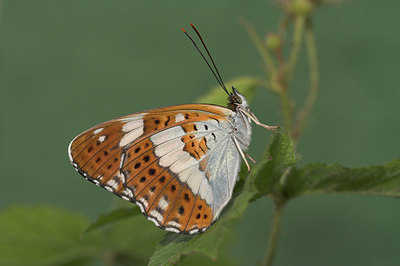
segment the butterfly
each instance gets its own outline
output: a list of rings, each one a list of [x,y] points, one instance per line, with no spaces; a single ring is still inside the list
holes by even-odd
[[[216,221],[231,198],[233,190],[238,178],[242,158],[250,171],[246,158],[251,139],[252,122],[269,130],[277,130],[276,126],[263,125],[250,110],[246,98],[234,88],[229,93],[201,36],[195,27],[191,24],[206,51],[215,69],[215,72],[191,36],[183,29],[203,58],[221,86],[228,95],[228,107],[208,104],[186,104],[154,109],[125,116],[102,123],[80,134],[72,140],[68,148],[69,158],[73,166],[84,178],[126,200],[137,204],[147,219],[153,221],[159,228],[178,233],[188,233],[192,234],[205,231]]]

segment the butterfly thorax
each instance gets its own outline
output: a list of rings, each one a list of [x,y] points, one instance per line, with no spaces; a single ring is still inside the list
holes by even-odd
[[[247,151],[250,144],[252,131],[251,124],[251,119],[243,112],[251,113],[248,103],[245,97],[241,94],[233,87],[233,91],[227,100],[229,100],[228,107],[229,109],[233,110],[232,119],[234,126],[234,130],[233,134],[237,139],[243,151]]]

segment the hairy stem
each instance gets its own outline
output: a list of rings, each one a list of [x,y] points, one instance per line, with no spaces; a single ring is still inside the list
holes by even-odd
[[[289,59],[283,71],[279,80],[280,89],[278,90],[280,96],[281,110],[286,129],[289,133],[294,143],[293,124],[292,120],[293,110],[293,106],[291,101],[289,97],[288,88],[293,75],[293,72],[298,61],[301,46],[304,30],[305,21],[306,17],[299,15],[295,18],[292,44],[289,55]]]
[[[252,25],[247,22],[242,21],[242,23],[246,29],[248,33],[250,38],[258,51],[271,74],[275,74],[277,71],[276,72],[276,67],[271,55],[269,53],[258,34],[255,31]]]
[[[291,19],[290,20],[290,16],[286,13],[284,13],[280,19],[280,20],[278,24],[278,32],[280,35],[280,36],[284,38],[286,35],[287,29]]]
[[[307,98],[303,107],[300,111],[297,117],[296,125],[294,129],[293,135],[294,139],[298,139],[303,130],[305,121],[308,116],[314,105],[316,100],[319,87],[319,80],[318,61],[316,43],[311,21],[308,21],[305,31],[305,43],[307,51],[308,57],[309,68],[310,82],[310,86]]]
[[[290,50],[289,60],[284,74],[285,74],[285,81],[288,85],[291,80],[293,75],[293,72],[298,61],[302,40],[304,30],[305,20],[306,20],[305,16],[299,15],[295,18],[293,34],[292,46]]]
[[[281,223],[285,204],[286,203],[278,201],[276,202],[275,203],[275,210],[272,223],[270,229],[267,248],[263,265],[267,266],[271,266],[273,262],[275,256],[280,228]]]
[[[287,92],[283,89],[281,89],[279,94],[280,100],[281,109],[282,115],[286,129],[289,133],[290,136],[292,136],[292,105]]]
[[[278,72],[274,61],[272,57],[259,36],[255,31],[252,25],[249,23],[241,19],[241,23],[245,28],[249,35],[249,36],[260,55],[265,65],[267,70],[267,74],[269,81],[269,88],[275,92],[280,93],[280,87],[277,81]]]

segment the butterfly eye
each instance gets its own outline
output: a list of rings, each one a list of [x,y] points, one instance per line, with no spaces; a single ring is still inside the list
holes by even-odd
[[[238,104],[242,104],[242,98],[237,95],[233,95],[229,97],[229,100],[230,104],[236,105]]]

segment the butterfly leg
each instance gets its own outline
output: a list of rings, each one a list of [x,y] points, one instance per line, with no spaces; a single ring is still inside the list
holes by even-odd
[[[240,146],[236,138],[237,137],[232,137],[233,141],[234,141],[235,145],[244,161],[248,169],[248,173],[249,172],[251,171],[248,161],[247,162],[246,157],[244,153],[240,147]]]
[[[263,124],[262,124],[254,114],[243,110],[244,109],[240,109],[241,113],[242,112],[254,122],[255,122],[255,124],[264,128],[271,131],[275,131],[279,129],[279,126],[271,126]]]
[[[256,164],[256,161],[247,153],[245,153],[246,156],[255,164]]]

